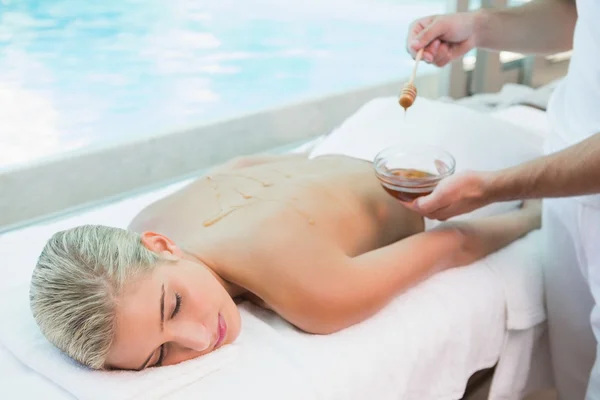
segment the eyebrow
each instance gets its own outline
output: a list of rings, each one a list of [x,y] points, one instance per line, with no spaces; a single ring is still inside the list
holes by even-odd
[[[161,319],[160,324],[161,328],[161,332],[163,332],[164,328],[164,306],[165,292],[164,283],[161,288],[160,307],[160,311]],[[144,362],[140,368],[137,370],[139,371],[143,370],[147,365],[155,353],[156,351],[155,349]]]

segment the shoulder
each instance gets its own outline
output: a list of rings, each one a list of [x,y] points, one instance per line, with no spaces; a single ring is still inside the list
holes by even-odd
[[[138,213],[129,223],[127,227],[128,230],[139,233],[152,229],[151,227],[153,218],[149,215],[148,208],[145,208]]]

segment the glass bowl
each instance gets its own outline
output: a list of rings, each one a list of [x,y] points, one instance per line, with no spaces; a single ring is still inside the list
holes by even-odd
[[[456,164],[454,157],[442,148],[431,145],[397,145],[385,149],[378,153],[373,162],[376,175],[385,190],[400,201],[410,202],[419,197],[430,194],[440,181],[454,173]]]

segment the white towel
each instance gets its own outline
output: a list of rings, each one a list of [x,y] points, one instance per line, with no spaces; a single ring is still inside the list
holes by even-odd
[[[549,349],[544,346],[544,342],[538,343],[545,330],[546,315],[544,306],[542,238],[542,231],[534,231],[523,240],[519,240],[507,247],[487,257],[483,260],[497,276],[502,285],[507,304],[507,323],[503,349],[495,370],[488,400],[519,400],[523,398],[527,390],[551,387],[552,378],[548,369],[539,363],[539,358],[548,354]],[[505,263],[508,258],[511,263]],[[547,362],[547,357],[542,360]]]
[[[157,398],[170,392],[174,386],[179,387],[195,379],[193,375],[206,375],[223,367],[231,358],[235,348],[231,346],[224,347],[222,351],[216,352],[191,362],[192,365],[178,365],[164,368],[160,371],[150,369],[140,372],[95,372],[79,365],[47,342],[40,333],[31,315],[26,296],[28,292],[26,287],[20,287],[8,293],[7,298],[11,299],[10,305],[2,314],[4,321],[9,322],[2,325],[0,335],[5,346],[34,370],[43,371],[48,378],[66,388],[78,398],[93,398],[93,393],[100,389],[110,399],[123,398]],[[129,384],[134,377],[138,383],[134,385]],[[67,378],[72,384],[66,383]],[[85,388],[95,388],[90,391]]]
[[[533,237],[528,241],[517,241],[510,246],[500,250],[486,257],[485,261],[503,283],[503,288],[505,292],[509,317],[507,321],[507,328],[513,330],[525,330],[545,320],[546,316],[543,304],[543,280],[541,263],[543,259],[542,250],[543,243],[540,231],[536,231],[529,234]],[[508,265],[501,262],[511,256],[512,262]]]
[[[545,138],[549,128],[545,113],[529,107],[515,106],[486,114],[468,109],[458,105],[420,98],[406,113],[398,106],[396,98],[381,98],[368,103],[331,134],[311,153],[312,157],[329,154],[342,154],[372,161],[378,152],[388,146],[405,143],[434,144],[450,152],[457,160],[456,172],[466,170],[496,170],[515,165],[542,155]],[[506,327],[503,349],[497,365],[489,400],[519,399],[530,385],[529,379],[530,369],[535,360],[544,357],[545,347],[536,343],[544,330],[545,315],[542,269],[542,245],[539,232],[533,232],[527,239],[518,241],[483,260],[497,275],[507,302]],[[454,219],[466,219],[505,212],[516,206],[519,202],[505,202],[491,205]],[[548,370],[538,376],[537,386],[547,385],[551,380]],[[426,220],[426,229],[438,225],[437,221]],[[483,148],[493,150],[484,153]]]
[[[240,306],[243,322],[243,331],[236,342],[202,357],[172,366],[148,369],[140,372],[120,371],[93,371],[76,363],[46,341],[38,329],[29,311],[26,287],[16,287],[5,294],[11,301],[10,305],[0,311],[0,315],[6,323],[0,327],[0,341],[18,358],[31,368],[65,389],[79,399],[110,399],[114,400],[161,399],[175,394],[188,386],[200,383],[201,393],[206,398],[235,398],[251,388],[257,393],[263,393],[266,398],[276,398],[283,393],[291,392],[287,399],[304,399],[315,398],[310,385],[295,371],[284,346],[272,328],[253,315],[258,309],[247,303]],[[241,367],[247,368],[252,365],[252,371],[235,371]],[[229,382],[218,377],[236,377]],[[261,363],[261,358],[267,362]]]
[[[7,294],[12,300],[8,310],[0,311],[0,317],[5,323],[0,329],[0,341],[23,362],[80,399],[144,399],[167,398],[186,399],[195,396],[212,399],[249,398],[284,399],[362,400],[371,396],[379,400],[453,400],[461,397],[469,377],[473,372],[495,365],[503,344],[505,320],[504,297],[494,275],[483,262],[469,267],[446,271],[412,289],[369,320],[333,335],[311,335],[299,331],[274,314],[246,303],[240,307],[243,327],[241,336],[236,343],[204,357],[177,365],[140,372],[118,372],[104,373],[85,370],[69,360],[44,340],[28,312],[25,288],[15,288]],[[511,260],[501,260],[504,265]]]
[[[169,398],[184,399],[193,397],[228,399],[240,397],[268,399],[286,399],[361,400],[372,397],[381,400],[453,400],[461,397],[470,374],[495,365],[506,345],[506,298],[495,271],[500,271],[503,276],[514,274],[516,286],[525,292],[536,292],[531,281],[517,279],[524,264],[539,269],[538,260],[521,258],[531,256],[531,252],[520,253],[535,239],[535,233],[508,247],[500,257],[444,272],[409,290],[372,318],[333,335],[311,335],[299,331],[273,313],[245,303],[240,308],[243,326],[241,335],[237,342],[205,357],[174,366],[140,372],[117,372],[105,373],[86,370],[69,360],[44,340],[29,313],[25,287],[15,287],[5,295],[12,301],[0,314],[4,324],[0,328],[0,341],[23,362],[80,399],[142,399]],[[528,348],[518,347],[519,353],[526,353]]]

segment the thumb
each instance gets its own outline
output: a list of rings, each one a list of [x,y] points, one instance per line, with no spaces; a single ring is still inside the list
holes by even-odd
[[[445,27],[443,23],[439,22],[439,20],[435,20],[417,35],[413,41],[413,47],[415,50],[419,50],[424,47],[425,47],[445,33]]]
[[[438,197],[435,191],[434,192],[426,196],[421,197],[417,198],[414,202],[414,207],[421,212],[428,214],[436,211],[440,207],[438,203],[439,203]]]

